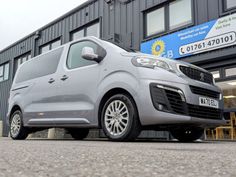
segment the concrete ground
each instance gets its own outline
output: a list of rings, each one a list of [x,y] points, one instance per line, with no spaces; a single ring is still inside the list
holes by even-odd
[[[148,141],[138,141],[130,143],[119,143],[102,140],[97,141],[93,140],[76,141],[72,140],[36,140],[14,141],[8,138],[0,138],[0,177],[61,177],[68,176],[73,177],[82,176],[123,177],[127,176],[142,177],[156,176],[160,177],[165,176],[182,177],[202,177],[206,176],[215,177],[232,177],[236,176],[236,142],[202,142],[190,143],[168,142],[150,140]]]

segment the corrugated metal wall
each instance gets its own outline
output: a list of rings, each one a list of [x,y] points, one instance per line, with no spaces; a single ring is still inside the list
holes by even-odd
[[[60,37],[62,44],[69,42],[70,38],[70,32],[96,20],[100,20],[101,26],[101,37],[107,39],[114,40],[115,33],[117,34],[122,45],[133,48],[138,50],[143,39],[143,11],[152,7],[157,6],[162,3],[168,2],[168,0],[133,0],[126,4],[122,4],[117,0],[116,0],[110,5],[106,4],[103,0],[89,0],[88,2],[56,20],[53,22],[38,30],[39,34],[39,38],[35,39],[35,33],[29,36],[16,43],[4,50],[0,52],[0,64],[10,61],[10,80],[0,83],[0,118],[5,122],[7,107],[7,101],[12,80],[13,72],[13,59],[25,53],[31,52],[32,56],[39,54],[39,46],[43,45]],[[200,24],[219,17],[222,13],[222,4],[221,0],[193,0],[194,4],[194,25]],[[4,127],[4,135],[6,135],[7,131],[6,127]]]
[[[14,68],[13,70],[14,58],[15,58],[25,53],[31,52],[34,46],[34,40],[33,36],[31,36],[26,39],[22,41],[8,49],[1,52],[0,57],[0,65],[4,63],[9,62],[10,64],[10,71],[9,80],[1,82],[0,83],[0,120],[2,119],[5,125],[5,122],[8,104],[9,91],[11,86],[13,75]],[[7,126],[5,126],[3,128],[4,135],[6,135],[8,131]]]

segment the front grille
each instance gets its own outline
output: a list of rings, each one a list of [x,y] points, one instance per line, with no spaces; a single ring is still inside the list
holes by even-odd
[[[190,86],[190,88],[192,92],[193,93],[195,94],[209,97],[219,99],[220,95],[220,93],[218,92],[207,89],[206,89],[199,87],[194,86]]]
[[[189,115],[193,117],[196,117],[208,119],[221,119],[223,113],[222,110],[218,109],[212,108],[201,106],[188,104],[188,107]]]
[[[212,74],[206,72],[193,68],[185,66],[180,65],[182,66],[178,67],[180,68],[181,72],[190,78],[196,80],[206,83],[213,84],[213,78]]]
[[[196,105],[188,104],[182,100],[181,94],[177,91],[179,89],[174,88],[170,88],[166,87],[160,88],[157,87],[155,83],[150,85],[151,96],[154,107],[158,110],[166,112],[175,113],[173,114],[188,115],[194,117],[209,119],[221,119],[223,115],[223,111],[221,109],[217,109],[208,107],[200,106]],[[159,109],[159,105],[162,105],[162,110]]]

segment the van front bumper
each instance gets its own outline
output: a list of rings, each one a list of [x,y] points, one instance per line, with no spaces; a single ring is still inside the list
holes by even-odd
[[[198,126],[205,127],[215,127],[221,125],[225,123],[223,116],[223,102],[220,90],[216,87],[208,84],[196,82],[192,82],[191,85],[182,83],[165,81],[147,80],[143,79],[142,82],[139,95],[140,95],[140,104],[138,104],[139,114],[140,120],[142,125],[173,125],[182,124]],[[219,105],[217,109],[212,107],[202,106],[199,105],[199,98],[202,97],[211,98],[218,101]],[[192,86],[197,88],[200,90],[199,93],[193,93]]]

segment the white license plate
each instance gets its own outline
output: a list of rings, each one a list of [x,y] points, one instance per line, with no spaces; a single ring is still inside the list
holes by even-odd
[[[219,102],[217,100],[209,98],[203,97],[199,97],[199,105],[209,107],[215,108],[219,108]]]

